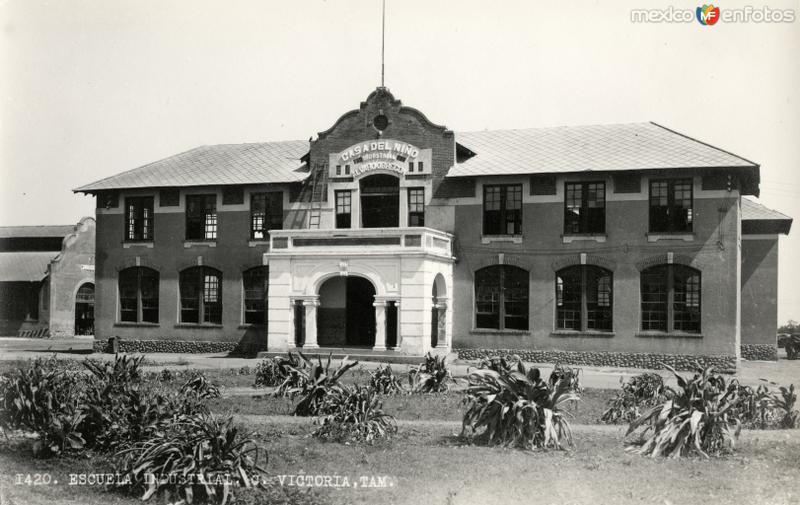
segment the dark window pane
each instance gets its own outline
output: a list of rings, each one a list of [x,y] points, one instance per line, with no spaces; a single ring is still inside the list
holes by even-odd
[[[424,226],[424,213],[425,207],[424,188],[408,188],[408,225],[414,227],[420,227]]]
[[[130,241],[149,241],[153,239],[153,197],[130,197],[125,199],[125,215],[126,223],[125,240]]]
[[[641,295],[642,329],[646,330],[667,331],[668,285],[667,274],[668,276],[668,267],[665,265],[647,268],[641,274]]]
[[[693,224],[693,196],[692,179],[672,179],[670,180],[655,180],[650,182],[650,232],[691,232]]]
[[[266,319],[268,284],[268,267],[257,267],[244,272],[243,276],[244,292],[244,322],[247,324],[264,324]]]
[[[186,200],[186,238],[189,240],[213,240],[217,238],[217,226],[216,195],[187,195]]]
[[[674,265],[674,295],[673,299],[674,321],[674,330],[692,333],[700,333],[700,295],[701,291],[700,280],[700,273],[693,269],[680,265]]]
[[[351,193],[348,189],[344,191],[335,191],[336,205],[336,228],[351,228]]]
[[[522,185],[505,185],[503,186],[484,186],[483,229],[483,235],[516,235],[521,233],[522,209]]]
[[[612,331],[612,276],[609,271],[596,267],[590,266],[586,266],[586,281],[585,294],[587,302],[587,329],[599,331]]]
[[[580,266],[565,268],[557,273],[556,284],[556,316],[557,314],[556,328],[561,329],[580,330],[582,327],[581,316],[582,309],[581,292],[581,278],[582,276]]]
[[[479,328],[500,329],[500,315],[501,267],[487,267],[476,272],[475,277],[476,319],[476,326]]]
[[[476,327],[488,329],[508,329],[527,330],[529,314],[529,276],[527,271],[517,267],[496,265],[478,270],[475,275]]]
[[[120,321],[127,322],[145,322],[158,323],[159,275],[157,271],[144,267],[130,267],[119,272]]]

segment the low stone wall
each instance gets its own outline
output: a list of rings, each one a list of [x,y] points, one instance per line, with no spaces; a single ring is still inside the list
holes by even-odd
[[[119,339],[119,352],[132,353],[187,353],[191,354],[204,353],[215,353],[239,351],[239,344],[234,342],[194,341],[170,340],[131,340]],[[109,353],[113,352],[109,340],[95,340],[93,351],[101,353]]]
[[[777,361],[778,357],[777,352],[777,348],[775,345],[767,344],[741,344],[741,354],[743,359],[754,360]]]
[[[663,369],[662,363],[679,370],[694,370],[697,362],[702,366],[713,366],[719,372],[733,372],[736,368],[736,358],[732,356],[704,356],[660,354],[608,352],[558,351],[507,349],[471,349],[454,349],[460,359],[473,360],[494,356],[517,355],[524,361],[536,363],[559,363],[569,365],[594,366],[623,367],[654,369]]]

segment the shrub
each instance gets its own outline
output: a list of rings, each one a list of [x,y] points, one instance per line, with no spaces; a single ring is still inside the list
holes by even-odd
[[[785,341],[784,346],[789,360],[794,360],[800,358],[800,335],[790,335]]]
[[[405,392],[401,382],[398,377],[393,374],[393,371],[390,365],[380,365],[375,370],[370,372],[370,381],[369,386],[380,394],[395,394]]]
[[[645,373],[632,377],[623,383],[620,377],[621,391],[617,392],[615,396],[608,401],[609,408],[602,413],[600,420],[605,423],[614,424],[623,422],[630,423],[640,416],[642,408],[651,407],[664,401],[664,383],[661,375],[654,373]]]
[[[583,389],[580,383],[580,375],[582,370],[579,368],[573,368],[556,363],[553,370],[550,375],[548,380],[548,384],[552,389],[558,381],[564,383],[571,389],[576,392],[581,393]]]
[[[308,368],[310,362],[300,353],[297,354],[289,352],[287,357],[279,356],[263,362],[259,366],[264,365],[264,374],[260,380],[258,371],[257,369],[255,387],[264,386],[275,385],[276,389],[273,394],[277,396],[290,396],[303,388],[308,378],[308,372],[304,369]]]
[[[254,387],[271,387],[280,385],[285,379],[287,372],[284,368],[279,365],[278,360],[280,358],[266,358],[257,364],[255,372]]]
[[[774,382],[768,381],[771,385],[778,386],[778,393],[771,393],[765,401],[768,406],[773,412],[774,425],[779,428],[784,429],[800,428],[800,411],[796,410],[797,400],[797,395],[793,383],[787,387],[781,386]]]
[[[424,393],[435,392],[445,392],[449,391],[449,383],[453,381],[451,374],[446,364],[446,356],[432,356],[429,352],[425,357],[425,361],[417,367],[411,367],[408,373],[408,377],[412,392]]]
[[[665,401],[648,409],[630,425],[627,434],[635,433],[640,427],[645,426],[640,438],[627,448],[633,452],[654,457],[663,456],[679,457],[695,451],[705,457],[716,455],[733,448],[740,432],[742,422],[730,412],[736,405],[738,399],[736,388],[728,388],[722,375],[715,374],[712,367],[701,369],[698,364],[697,372],[694,377],[688,380],[681,376],[671,367],[664,365],[677,379],[677,389],[666,387]]]
[[[571,431],[563,409],[567,402],[579,400],[578,394],[570,388],[568,381],[557,380],[552,389],[541,378],[539,369],[535,368],[529,370],[520,362],[515,370],[503,371],[484,369],[473,371],[469,376],[469,384],[465,401],[467,409],[463,419],[462,435],[474,441],[491,445],[519,447],[528,449],[541,448],[563,448],[563,444],[572,445]]]
[[[134,356],[122,355],[116,354],[113,362],[90,359],[84,360],[83,364],[96,378],[108,384],[113,384],[117,385],[138,382],[143,378],[140,369],[145,356]]]
[[[220,392],[219,388],[208,380],[202,372],[195,371],[191,377],[180,387],[180,393],[186,395],[194,395],[199,398],[216,398],[220,397]]]
[[[303,378],[299,381],[302,386],[286,390],[284,394],[293,397],[299,395],[301,398],[294,410],[294,416],[306,416],[325,415],[329,413],[331,408],[327,405],[326,401],[330,395],[336,395],[342,393],[342,386],[339,382],[343,375],[358,364],[358,361],[347,363],[348,356],[344,357],[336,371],[331,369],[331,358],[330,354],[324,367],[320,357],[316,365],[300,352],[300,356],[304,361],[306,366],[302,368],[293,368],[292,372]]]
[[[114,457],[114,471],[121,475],[119,486],[134,492],[143,492],[142,499],[147,500],[162,490],[191,504],[195,497],[224,504],[230,499],[233,487],[257,487],[266,476],[265,471],[259,464],[260,451],[253,441],[250,434],[242,434],[232,424],[232,418],[220,418],[207,413],[188,416],[182,416],[173,422],[162,422],[151,436],[117,452]]]
[[[481,359],[478,366],[479,369],[488,369],[493,370],[499,373],[508,373],[514,369],[520,361],[520,358],[516,355],[512,355],[510,356],[493,356]]]
[[[393,416],[384,413],[377,391],[371,387],[357,386],[352,387],[342,386],[340,391],[335,394],[328,396],[326,407],[329,414],[322,418],[320,427],[314,431],[313,436],[324,439],[345,443],[357,443],[361,442],[372,443],[377,440],[390,438],[397,430],[396,422]]]
[[[60,370],[52,359],[37,359],[26,369],[19,369],[6,375],[0,386],[0,426],[3,430],[18,429],[33,432],[39,436],[33,447],[34,455],[43,456],[62,453],[66,450],[79,450],[85,448],[86,442],[80,429],[85,417],[81,403],[82,392],[85,388],[85,377],[79,374]]]

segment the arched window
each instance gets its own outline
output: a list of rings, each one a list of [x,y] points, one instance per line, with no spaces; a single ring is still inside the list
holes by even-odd
[[[642,330],[648,330],[670,332],[700,333],[701,323],[700,311],[701,307],[701,272],[695,269],[684,265],[671,264],[649,267],[641,272],[641,294]]]
[[[249,269],[243,273],[244,305],[244,323],[262,325],[267,321],[268,268],[265,266]]]
[[[185,269],[180,273],[179,282],[181,309],[181,323],[197,323],[222,324],[222,275],[220,271],[206,266],[199,266]]]
[[[497,265],[484,268],[475,272],[476,327],[481,329],[514,330],[527,330],[529,326],[529,275],[528,271],[518,267],[506,265]]]
[[[613,300],[612,285],[612,273],[608,270],[593,265],[576,265],[559,270],[556,275],[556,329],[583,331],[612,331],[612,304]]]
[[[152,269],[144,267],[130,267],[119,272],[119,296],[120,304],[119,321],[124,322],[136,322],[159,323],[159,273]]]

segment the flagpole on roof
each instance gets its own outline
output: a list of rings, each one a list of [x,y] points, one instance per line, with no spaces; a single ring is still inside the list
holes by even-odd
[[[381,54],[381,87],[384,87],[385,67],[384,60],[385,62],[385,12],[386,0],[382,0],[382,31]]]

